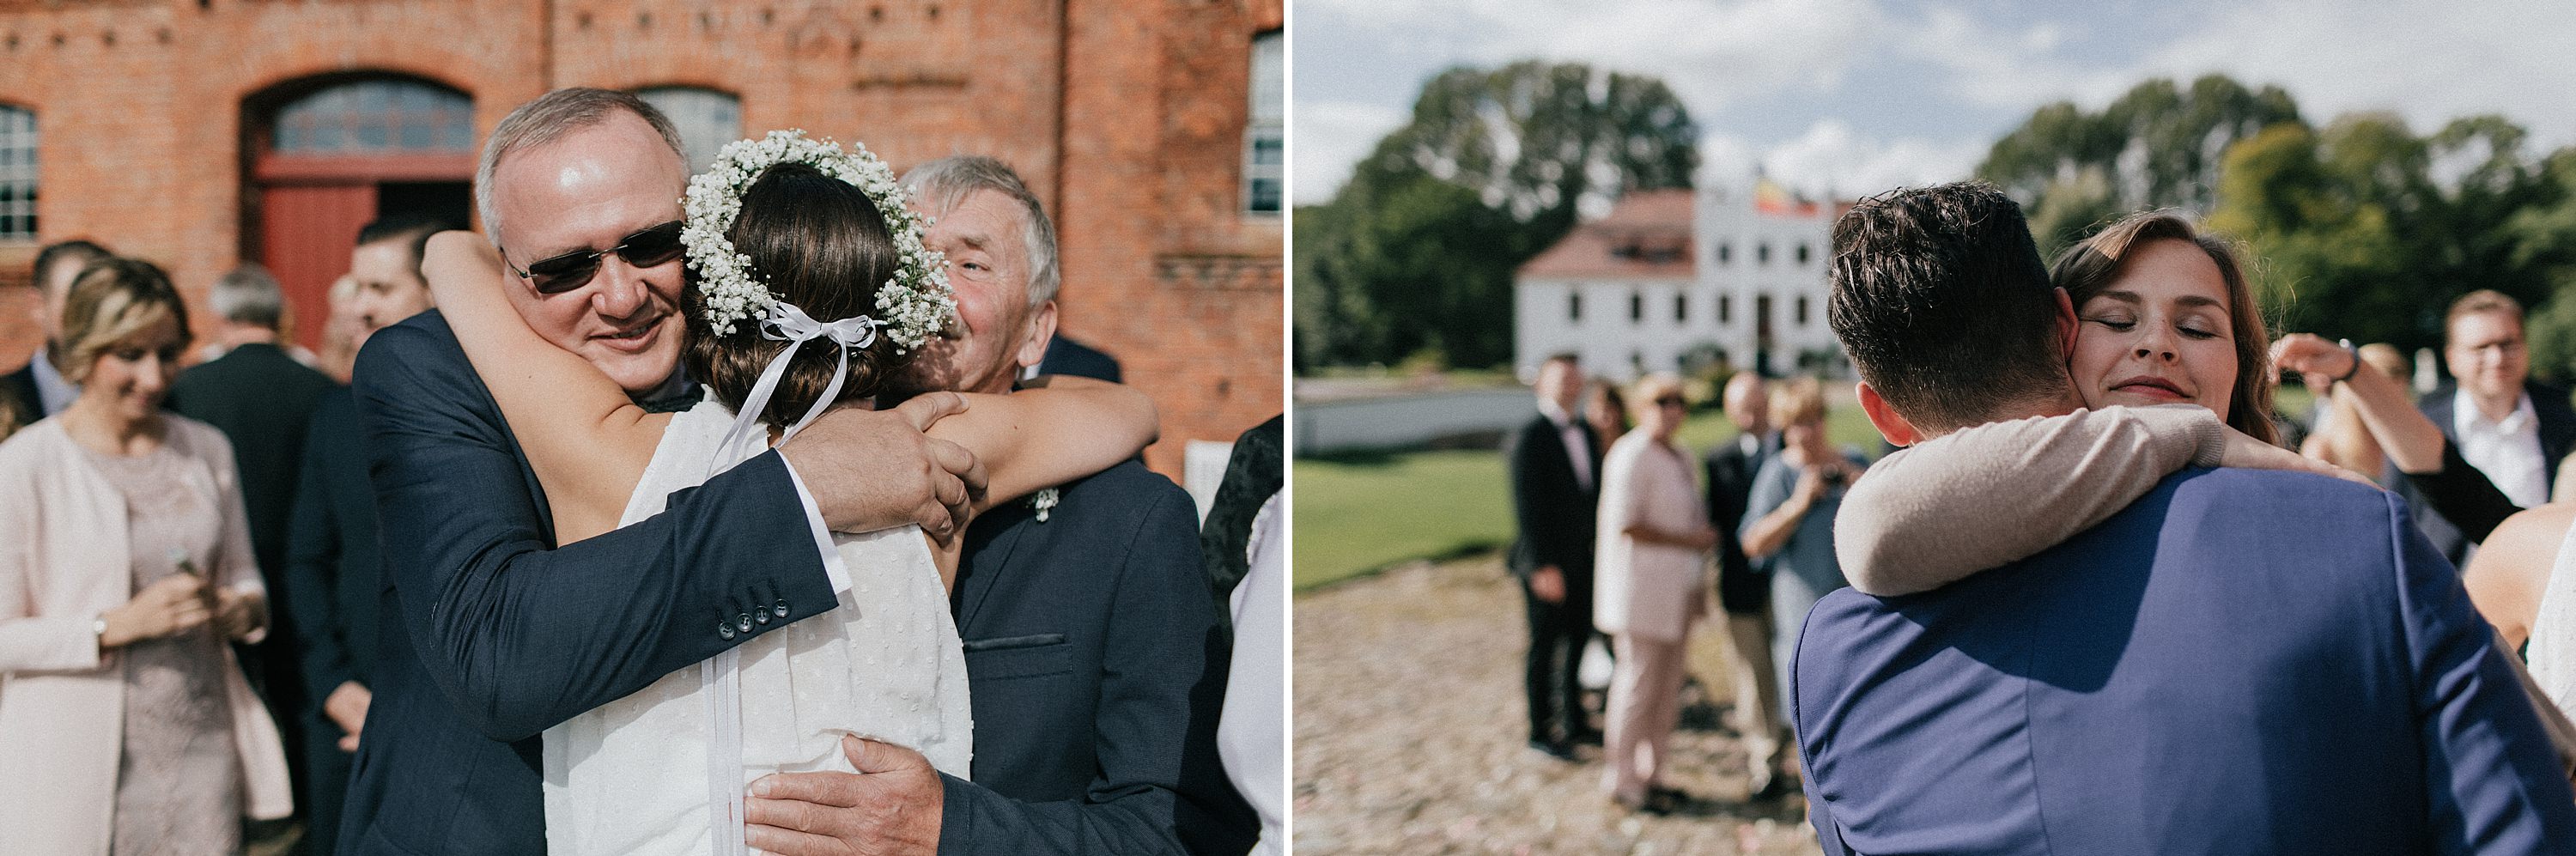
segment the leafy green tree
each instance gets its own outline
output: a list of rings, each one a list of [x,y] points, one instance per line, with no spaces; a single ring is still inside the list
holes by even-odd
[[[2051,254],[2119,215],[2152,208],[2177,207],[2205,213],[2215,204],[2221,162],[2228,147],[2274,125],[2300,121],[2296,105],[2285,91],[2271,85],[2252,90],[2223,75],[2208,75],[2184,87],[2162,78],[2143,82],[2095,114],[2067,101],[2041,107],[2021,126],[1995,143],[1975,174],[1998,185],[2025,206],[2042,251]]]
[[[1582,213],[1598,214],[1620,195],[1632,190],[1687,188],[1697,164],[1697,128],[1672,90],[1655,78],[1600,71],[1581,64],[1524,61],[1493,70],[1451,68],[1426,83],[1408,124],[1383,138],[1329,203],[1296,210],[1297,257],[1293,262],[1297,311],[1296,365],[1302,370],[1329,364],[1389,363],[1434,348],[1452,365],[1481,368],[1510,358],[1514,270],[1567,233]]]

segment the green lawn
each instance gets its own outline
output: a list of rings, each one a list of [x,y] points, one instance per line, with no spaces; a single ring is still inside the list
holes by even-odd
[[[1330,583],[1413,559],[1450,557],[1507,546],[1514,533],[1504,464],[1498,451],[1442,450],[1293,460],[1295,516],[1294,583],[1299,590]],[[1829,412],[1828,431],[1837,443],[1857,445],[1874,458],[1880,441],[1856,406],[1841,405]],[[1696,413],[1676,437],[1695,453],[1735,434],[1733,427],[1715,412]]]

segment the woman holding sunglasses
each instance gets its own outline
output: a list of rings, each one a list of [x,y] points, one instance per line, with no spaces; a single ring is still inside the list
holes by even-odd
[[[1677,807],[1685,795],[1660,783],[1669,761],[1667,744],[1678,719],[1678,696],[1687,659],[1685,645],[1692,625],[1706,613],[1710,589],[1701,580],[1707,552],[1718,542],[1694,479],[1694,458],[1672,442],[1687,412],[1678,378],[1660,372],[1637,381],[1630,395],[1637,427],[1613,441],[1602,463],[1595,570],[1595,624],[1611,638],[1616,658],[1608,695],[1604,745],[1608,763],[1604,784],[1614,801],[1629,810],[1663,814]]]

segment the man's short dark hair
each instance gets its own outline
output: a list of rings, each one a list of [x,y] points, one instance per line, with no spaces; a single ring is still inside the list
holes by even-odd
[[[1829,321],[1863,379],[1904,418],[1926,429],[1947,430],[1984,423],[2006,405],[2062,393],[2069,385],[2060,344],[2054,291],[2020,208],[1993,185],[1983,182],[1966,182],[1899,190],[1862,200],[1838,219],[1833,229]]]
[[[78,259],[85,265],[111,258],[113,254],[108,249],[92,241],[80,239],[71,239],[44,246],[35,256],[30,282],[40,287],[45,286],[45,277],[56,263],[64,259]]]
[[[361,227],[353,246],[361,247],[385,241],[402,240],[409,259],[409,267],[416,275],[425,254],[426,242],[437,232],[458,228],[444,219],[431,215],[412,213],[398,213],[382,217]]]

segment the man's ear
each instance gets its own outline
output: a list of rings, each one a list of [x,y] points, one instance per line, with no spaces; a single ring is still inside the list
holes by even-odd
[[[1049,300],[1038,308],[1026,328],[1027,333],[1018,345],[1015,361],[1024,370],[1039,365],[1056,330],[1058,319],[1058,309],[1055,301]]]
[[[1922,439],[1921,432],[1884,400],[1870,384],[1863,380],[1856,385],[1857,396],[1864,412],[1876,430],[1890,443],[1901,447],[1913,445]]]
[[[2062,288],[2057,288],[2052,290],[2055,296],[2056,310],[2055,319],[2059,327],[2060,349],[2059,355],[2061,363],[2070,362],[2079,327],[2071,301],[2071,296]]]

